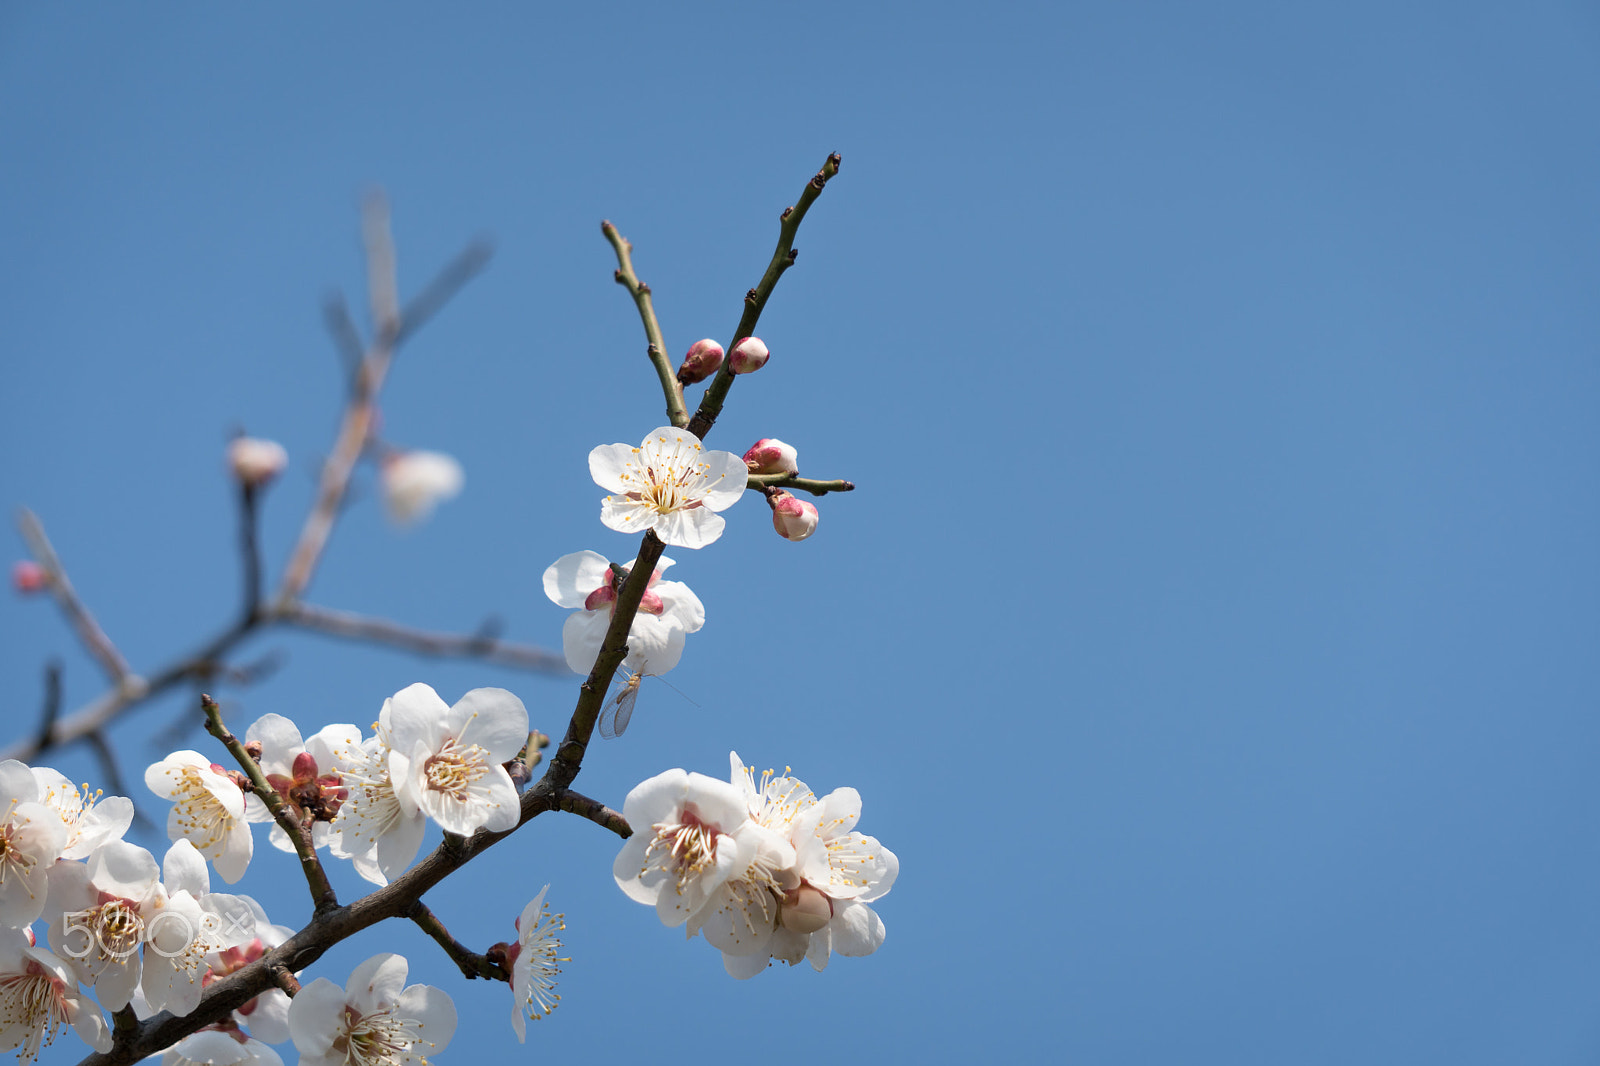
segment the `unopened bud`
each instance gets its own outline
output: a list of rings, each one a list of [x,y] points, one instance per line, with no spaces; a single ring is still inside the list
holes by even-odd
[[[798,474],[797,449],[775,438],[766,438],[759,441],[744,454],[743,458],[749,472],[756,474],[784,474],[793,476]]]
[[[259,741],[247,741],[244,745],[244,749],[247,755],[253,760],[259,763],[263,754],[263,744]]]
[[[804,935],[815,933],[826,927],[832,917],[832,902],[820,891],[809,885],[803,885],[799,888],[785,893],[781,909],[781,923],[787,930]]]
[[[759,370],[767,361],[770,354],[768,348],[758,337],[746,337],[735,344],[729,357],[729,367],[733,374],[744,374]]]
[[[803,541],[815,532],[819,519],[817,508],[808,501],[801,500],[786,492],[778,492],[768,499],[772,507],[774,529],[784,538],[793,541]]]
[[[716,372],[722,364],[725,355],[723,347],[714,340],[708,338],[699,341],[692,345],[677,373],[677,377],[680,383],[686,385],[695,384],[704,380]]]
[[[47,571],[34,560],[19,560],[12,566],[12,581],[14,589],[20,594],[34,594],[44,589],[50,583]]]
[[[287,454],[284,448],[274,441],[240,436],[229,443],[227,450],[227,458],[232,476],[242,484],[249,487],[258,487],[269,482],[283,470],[287,463]]]

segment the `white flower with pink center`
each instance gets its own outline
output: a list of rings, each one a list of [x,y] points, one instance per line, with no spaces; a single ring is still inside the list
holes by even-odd
[[[258,762],[268,782],[287,804],[297,821],[308,814],[313,817],[312,838],[315,849],[328,846],[337,834],[332,823],[346,796],[340,773],[346,766],[341,753],[355,751],[361,743],[360,728],[349,724],[329,725],[304,741],[293,721],[276,714],[264,715],[249,727],[245,739],[262,747]],[[294,845],[262,800],[251,792],[245,795],[247,821],[273,823],[268,840],[281,851],[294,852]]]
[[[46,906],[48,872],[68,843],[69,833],[63,819],[55,810],[43,803],[39,783],[27,765],[17,760],[0,761],[0,926],[24,928],[38,918]]]
[[[408,968],[407,959],[397,954],[380,954],[357,966],[344,990],[323,977],[306,984],[290,1003],[289,1022],[293,1040],[301,1055],[300,1066],[424,1066],[430,1053],[444,1049],[453,1035],[457,1022],[456,1011],[447,993],[425,984],[403,987]]]
[[[634,830],[613,864],[614,880],[631,899],[655,907],[660,920],[670,928],[685,924],[707,902],[724,882],[747,871],[760,848],[762,831],[750,821],[742,794],[730,783],[674,768],[647,780],[630,791],[624,803],[624,817]]]
[[[396,799],[404,812],[421,811],[449,832],[467,836],[482,828],[500,832],[515,827],[520,819],[520,798],[503,764],[512,760],[527,742],[529,731],[527,711],[520,699],[505,689],[481,688],[469,691],[454,706],[447,706],[432,688],[418,682],[396,694],[388,705],[391,740],[389,767]]]
[[[235,883],[243,876],[253,853],[253,839],[245,815],[244,792],[220,766],[194,750],[173,752],[164,760],[150,766],[145,773],[146,784],[156,795],[175,801],[167,825],[169,840],[188,838],[214,866],[226,883]]]
[[[390,769],[392,745],[390,718],[394,699],[385,699],[374,727],[375,735],[355,747],[341,748],[336,754],[342,765],[341,776],[347,795],[333,824],[330,852],[337,857],[351,859],[358,874],[370,882],[383,886],[403,872],[416,856],[425,833],[427,818],[420,808],[401,804]]]
[[[544,572],[543,583],[547,596],[560,607],[576,608],[563,627],[563,648],[569,667],[579,674],[591,672],[614,613],[619,585],[606,557],[590,550],[562,556]],[[660,580],[664,571],[675,562],[663,556],[654,570],[628,634],[628,655],[623,664],[632,672],[659,677],[676,666],[682,657],[686,634],[700,631],[705,621],[704,607],[696,595],[682,582]]]
[[[97,1005],[78,990],[78,979],[69,966],[51,952],[33,944],[30,936],[22,929],[0,927],[0,1051],[18,1050],[19,1062],[26,1066],[35,1060],[41,1047],[50,1045],[63,1028],[70,1026],[98,1052],[105,1053],[112,1048],[112,1033]]]
[[[667,545],[700,548],[718,539],[726,522],[717,512],[732,506],[744,494],[748,470],[740,457],[732,453],[705,449],[698,438],[684,429],[665,426],[652,431],[638,447],[620,443],[595,447],[588,458],[593,479],[611,494],[602,501],[601,522],[610,529],[634,534],[650,529]]]

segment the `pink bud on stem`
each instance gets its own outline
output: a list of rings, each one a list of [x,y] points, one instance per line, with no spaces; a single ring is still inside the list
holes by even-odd
[[[798,475],[797,452],[795,448],[775,438],[765,438],[760,440],[747,451],[743,457],[749,472],[756,474],[782,474],[793,476]]]
[[[758,338],[751,336],[742,339],[735,344],[729,357],[729,369],[734,374],[750,373],[760,369],[768,360],[770,353],[766,345]]]
[[[806,539],[815,532],[819,518],[817,508],[808,501],[798,499],[788,492],[776,491],[767,498],[773,513],[773,523],[776,531],[787,540],[798,541]]]
[[[691,385],[701,382],[716,372],[724,361],[724,348],[714,340],[707,338],[699,341],[692,345],[677,372],[677,379],[681,385]]]
[[[29,595],[39,592],[46,588],[49,582],[48,572],[34,560],[21,560],[14,563],[12,570],[12,585],[19,594]]]

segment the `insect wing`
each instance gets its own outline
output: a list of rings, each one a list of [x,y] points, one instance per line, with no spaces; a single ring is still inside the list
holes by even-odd
[[[638,696],[641,675],[635,672],[629,678],[617,695],[610,700],[603,709],[597,725],[603,738],[612,739],[621,736],[629,724]]]

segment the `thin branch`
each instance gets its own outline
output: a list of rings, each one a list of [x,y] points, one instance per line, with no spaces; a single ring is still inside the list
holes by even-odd
[[[298,980],[280,960],[275,963],[266,967],[274,983],[288,995],[291,999],[299,993],[301,985]]]
[[[764,490],[768,488],[798,489],[819,496],[832,492],[846,492],[855,490],[854,482],[846,480],[834,480],[828,481],[804,478],[793,475],[779,474],[750,474],[747,478],[747,489]]]
[[[761,313],[779,278],[795,261],[797,254],[793,242],[803,218],[828,181],[838,173],[842,157],[837,152],[831,154],[817,174],[808,182],[797,203],[780,214],[780,234],[774,254],[760,282],[746,294],[743,312],[732,340],[726,348],[730,352],[738,341],[753,334]],[[734,378],[730,359],[724,362],[703,395],[698,410],[688,424],[689,431],[703,439],[718,416]]]
[[[47,743],[59,715],[62,701],[61,679],[62,667],[59,660],[53,659],[47,664],[45,672],[44,699],[40,725],[36,735],[36,742],[42,745]]]
[[[255,483],[241,482],[239,486],[239,504],[240,518],[239,541],[244,583],[242,617],[247,620],[254,620],[259,611],[262,597],[262,571],[258,540],[259,495]]]
[[[18,527],[36,561],[46,570],[50,590],[86,648],[99,663],[111,681],[120,686],[135,681],[127,662],[98,624],[74,589],[37,516],[26,508],[19,508],[17,515]]]
[[[202,694],[200,698],[205,715],[207,731],[225,746],[251,781],[252,789],[267,807],[280,827],[285,830],[299,857],[310,891],[315,912],[321,912],[338,906],[337,899],[318,858],[312,841],[310,822],[303,823],[296,818],[291,807],[270,784],[257,761],[246,751],[244,745],[223,725],[218,704],[208,695]]]
[[[381,344],[391,347],[400,327],[400,312],[394,250],[390,225],[390,216],[387,199],[381,189],[371,189],[362,199],[362,228],[368,268],[367,272],[369,303],[374,333]]]
[[[464,977],[471,979],[480,978],[510,983],[510,975],[502,966],[483,955],[471,951],[454,938],[443,924],[420,899],[411,904],[405,915],[437,942],[457,965]]]
[[[634,298],[646,335],[648,344],[647,353],[658,375],[666,402],[668,417],[672,426],[681,428],[688,423],[689,417],[653,306],[650,287],[638,279],[631,261],[632,244],[624,238],[610,221],[602,221],[602,232],[615,250],[619,266],[614,275],[615,280],[626,288]]]
[[[469,281],[484,269],[493,255],[493,243],[484,236],[473,240],[437,274],[433,281],[401,310],[400,328],[393,344],[398,347],[411,337]]]
[[[340,356],[345,373],[346,384],[353,382],[360,369],[365,352],[365,347],[356,328],[343,293],[335,292],[325,298],[323,306],[324,323]]]
[[[634,831],[621,814],[598,801],[568,789],[562,789],[558,794],[558,804],[560,810],[578,815],[595,823],[625,839],[629,838]]]
[[[406,627],[383,619],[298,602],[291,605],[277,620],[287,625],[313,630],[338,637],[390,645],[419,654],[444,657],[470,657],[553,675],[571,675],[564,656],[538,647],[503,641],[490,636],[440,633]]]

